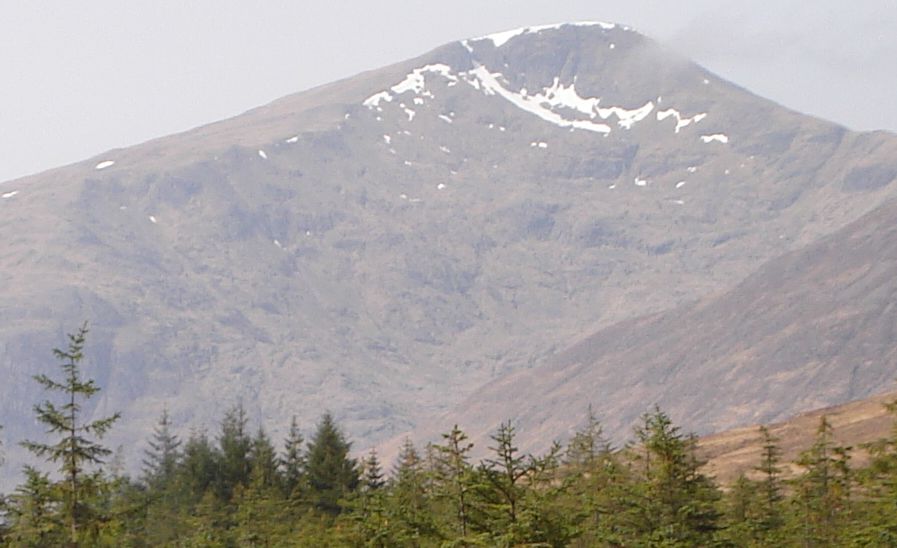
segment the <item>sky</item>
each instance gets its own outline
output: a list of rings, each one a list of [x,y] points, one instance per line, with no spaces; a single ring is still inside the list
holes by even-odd
[[[725,78],[791,108],[862,130],[897,130],[897,3],[893,0],[758,0],[612,0],[463,0],[384,2],[333,0],[326,2],[208,0],[133,2],[101,0],[27,2],[0,0],[0,181],[5,181],[239,114],[285,95],[409,58],[451,41],[536,24],[589,20],[624,23],[691,58]]]

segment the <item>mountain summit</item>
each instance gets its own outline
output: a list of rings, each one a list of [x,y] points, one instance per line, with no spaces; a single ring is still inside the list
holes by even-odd
[[[491,380],[541,364],[556,352],[600,327],[673,307],[732,286],[761,263],[831,233],[893,197],[897,142],[891,134],[861,134],[787,110],[727,82],[626,27],[593,23],[533,27],[448,44],[417,58],[288,97],[225,121],[3,184],[0,355],[0,421],[15,440],[31,432],[30,407],[39,396],[29,376],[52,367],[49,350],[85,318],[91,322],[87,372],[106,387],[97,414],[121,409],[125,420],[117,441],[132,443],[143,438],[164,406],[183,427],[206,424],[238,400],[260,418],[297,416],[308,425],[329,408],[363,446],[413,428],[422,416],[445,411]]]

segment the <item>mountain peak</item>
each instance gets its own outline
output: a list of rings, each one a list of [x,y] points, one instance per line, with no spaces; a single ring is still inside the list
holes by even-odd
[[[518,36],[529,34],[537,34],[547,31],[554,31],[559,30],[565,27],[597,27],[603,31],[613,30],[618,28],[627,31],[632,30],[628,27],[619,25],[612,23],[596,21],[582,21],[580,22],[568,22],[543,25],[522,27],[515,29],[495,33],[463,41],[462,43],[474,42],[484,40],[491,40],[495,47],[501,47],[510,40]]]

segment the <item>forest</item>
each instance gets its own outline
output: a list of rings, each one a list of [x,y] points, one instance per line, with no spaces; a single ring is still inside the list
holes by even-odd
[[[494,430],[486,459],[473,460],[473,444],[456,424],[437,442],[421,447],[406,439],[395,462],[381,463],[375,450],[359,458],[331,414],[325,412],[306,441],[295,418],[285,439],[274,443],[261,426],[252,431],[245,410],[237,404],[223,414],[215,432],[195,430],[183,440],[176,436],[168,412],[162,414],[148,443],[141,472],[132,478],[101,439],[121,418],[116,414],[88,422],[83,419],[85,403],[101,389],[91,380],[83,378],[81,368],[87,325],[70,336],[66,350],[53,350],[60,363],[60,376],[36,375],[35,380],[47,390],[48,399],[34,406],[37,421],[45,426],[48,440],[21,442],[41,465],[24,467],[20,484],[0,501],[0,546],[369,546],[378,547],[481,546],[897,546],[897,402],[888,405],[896,424],[889,436],[859,448],[870,456],[866,465],[857,468],[850,463],[854,448],[835,445],[831,424],[823,416],[814,441],[798,458],[799,474],[786,474],[777,440],[761,427],[764,443],[760,460],[730,485],[720,485],[704,473],[695,435],[685,434],[661,408],[645,412],[627,444],[614,448],[602,435],[601,421],[588,410],[586,424],[563,445],[556,442],[542,455],[522,454],[515,445],[516,426],[507,421]]]

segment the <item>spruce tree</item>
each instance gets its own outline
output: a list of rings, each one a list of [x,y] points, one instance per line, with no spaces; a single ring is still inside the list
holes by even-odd
[[[367,492],[377,491],[385,485],[384,475],[375,449],[371,448],[368,455],[363,461],[361,483],[363,489]]]
[[[217,456],[205,431],[192,431],[184,446],[178,472],[178,488],[190,504],[194,504],[200,501],[204,496],[214,485],[219,472]]]
[[[501,529],[505,531],[505,542],[513,544],[518,541],[512,532],[517,524],[519,506],[525,491],[522,481],[532,469],[527,463],[527,459],[519,453],[514,440],[516,430],[509,421],[500,425],[496,433],[491,436],[495,446],[489,448],[495,456],[484,461],[483,475],[491,492],[492,507],[499,515],[493,516],[491,530]]]
[[[215,489],[217,495],[222,502],[228,502],[233,494],[234,489],[239,485],[245,486],[249,483],[251,469],[250,456],[252,441],[246,429],[248,420],[242,402],[226,411],[221,423],[219,436],[217,440],[217,473]]]
[[[717,505],[721,495],[709,478],[699,472],[702,462],[696,458],[696,437],[683,435],[667,414],[655,407],[654,412],[643,415],[642,423],[636,430],[637,442],[643,453],[635,458],[642,465],[641,477],[630,493],[630,508],[634,532],[652,543],[671,543],[704,544],[710,541],[719,526],[719,512]]]
[[[6,528],[5,541],[12,546],[47,546],[63,544],[66,538],[65,524],[61,520],[58,495],[47,475],[27,465],[24,469],[25,482],[17,487],[15,491],[4,504]]]
[[[823,416],[820,420],[815,441],[811,448],[801,454],[796,463],[804,468],[804,473],[794,483],[798,522],[794,524],[797,534],[803,543],[815,546],[834,546],[840,543],[841,526],[849,519],[850,507],[851,476],[849,462],[849,454],[850,448],[836,445],[833,439],[833,429],[827,417]]]
[[[763,440],[760,465],[754,469],[761,474],[758,494],[759,510],[754,527],[758,539],[773,541],[775,532],[783,526],[784,521],[782,503],[784,498],[780,464],[782,452],[778,445],[778,439],[772,436],[767,427],[761,425],[760,430]]]
[[[90,508],[85,504],[84,475],[86,466],[102,464],[111,451],[95,440],[101,439],[120,417],[119,413],[89,422],[84,421],[82,403],[95,395],[100,389],[92,379],[83,380],[80,367],[88,329],[86,321],[75,333],[68,335],[69,343],[66,350],[54,349],[53,354],[60,360],[63,373],[62,381],[54,380],[44,374],[35,375],[34,379],[49,392],[61,392],[65,398],[60,406],[48,400],[33,407],[38,421],[46,425],[47,433],[58,438],[54,443],[26,441],[21,444],[37,456],[58,464],[65,480],[61,485],[64,501],[64,513],[68,531],[68,544],[77,545],[79,541],[79,531],[90,518]]]
[[[287,437],[284,442],[284,453],[280,463],[283,475],[284,493],[288,497],[293,496],[297,488],[301,483],[305,472],[306,460],[303,448],[304,439],[298,426],[296,415],[292,415],[290,426]]]
[[[307,452],[306,474],[310,491],[309,496],[314,507],[327,514],[336,515],[342,512],[344,508],[341,501],[358,487],[359,477],[355,460],[349,457],[351,446],[336,424],[331,414],[327,412],[322,417],[312,438],[308,443]]]
[[[897,400],[884,404],[892,419],[891,431],[888,436],[863,446],[869,453],[871,460],[866,470],[862,471],[860,478],[866,501],[866,513],[856,535],[859,544],[890,546],[897,546],[897,493]]]
[[[463,543],[467,541],[472,529],[472,517],[473,490],[476,484],[476,474],[470,462],[470,453],[474,444],[468,441],[468,437],[456,424],[450,432],[442,435],[444,444],[431,446],[433,455],[433,471],[437,497],[447,502],[453,515],[454,533],[447,532],[447,536]]]
[[[397,541],[407,543],[435,533],[434,512],[428,507],[429,499],[429,488],[424,462],[410,438],[405,438],[395,463],[388,483],[390,495],[389,502]]]
[[[273,446],[263,427],[259,425],[256,434],[252,440],[249,456],[250,468],[251,470],[250,475],[254,484],[261,487],[267,488],[271,488],[280,484],[280,474],[278,468],[278,460]]]
[[[602,457],[610,453],[610,445],[603,435],[603,428],[601,424],[590,405],[588,409],[586,425],[575,433],[568,444],[565,457],[566,463],[582,470],[588,470],[594,468]]]
[[[171,430],[171,420],[166,408],[162,414],[153,432],[152,438],[147,442],[149,448],[144,451],[143,468],[143,480],[146,485],[156,490],[165,489],[174,478],[180,454],[181,441]]]

